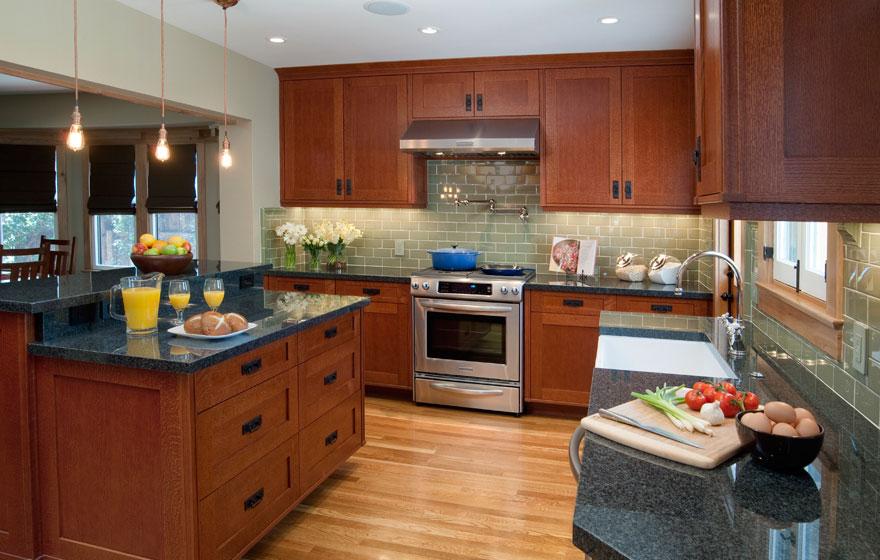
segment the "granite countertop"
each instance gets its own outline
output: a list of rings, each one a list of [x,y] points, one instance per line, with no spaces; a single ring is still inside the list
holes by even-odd
[[[307,264],[302,264],[292,268],[278,267],[265,271],[264,275],[275,276],[285,276],[330,279],[390,282],[404,283],[409,284],[410,276],[419,269],[407,268],[348,264],[345,270],[337,272],[324,269],[310,269]]]
[[[29,354],[36,355],[178,373],[192,373],[342,315],[367,306],[370,299],[361,297],[254,290],[250,294],[223,301],[220,312],[239,312],[258,327],[240,335],[215,341],[178,337],[168,333],[174,313],[165,299],[160,307],[159,334],[151,336],[126,336],[124,322],[108,318],[91,324],[85,329],[69,335],[28,344]],[[184,313],[185,318],[209,310],[203,303],[190,305]]]
[[[826,430],[822,452],[810,466],[796,473],[781,473],[762,466],[745,451],[712,470],[698,469],[652,456],[589,433],[585,436],[581,476],[574,515],[573,543],[593,558],[678,559],[876,558],[880,548],[877,511],[880,480],[880,431],[762,333],[747,324],[748,357],[730,361],[742,387],[758,394],[762,401],[781,400],[810,409]],[[627,313],[602,312],[599,333],[686,338],[711,334],[713,318],[661,317]],[[696,378],[596,368],[593,378],[589,414],[631,400],[630,393],[664,384],[693,383]],[[765,374],[761,380],[747,374],[753,370]]]
[[[78,273],[62,276],[55,276],[27,281],[0,283],[0,311],[36,314],[43,312],[98,302],[108,297],[110,289],[119,283],[120,278],[139,274],[134,267]],[[193,264],[179,276],[166,276],[164,283],[177,278],[190,278],[202,276],[217,276],[249,269],[259,272],[269,269],[270,265],[224,261],[205,261],[201,265]]]

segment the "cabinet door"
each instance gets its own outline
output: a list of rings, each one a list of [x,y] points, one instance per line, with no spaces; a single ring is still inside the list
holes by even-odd
[[[357,202],[408,202],[409,155],[400,151],[399,142],[407,126],[407,88],[405,76],[383,76],[345,79],[344,96],[345,200]]]
[[[506,116],[537,116],[539,112],[539,70],[511,70],[505,71],[475,72],[474,77],[474,116],[479,117]]]
[[[545,106],[541,174],[541,206],[559,209],[572,209],[576,207],[604,206],[620,203],[621,142],[620,109],[620,68],[580,68],[572,69],[547,70],[545,74]],[[613,189],[614,180],[618,183],[617,198]]]
[[[693,72],[691,66],[647,66],[623,68],[622,74],[623,165],[621,199],[624,205],[655,208],[659,210],[694,208],[694,189],[692,147],[694,125]]]
[[[559,404],[588,405],[599,334],[599,316],[540,313],[532,312],[530,330],[530,359],[528,375],[531,401]]]
[[[363,363],[365,384],[407,388],[412,386],[411,313],[410,305],[386,303],[374,303],[363,309]]]
[[[696,193],[698,197],[720,193],[722,189],[722,129],[721,62],[722,58],[721,43],[721,0],[694,0],[695,14],[695,138],[692,149],[699,149],[696,164]]]
[[[343,199],[343,81],[339,79],[317,80],[283,81],[281,87],[281,204],[291,204],[302,201],[338,201]]]
[[[414,74],[412,78],[413,90],[413,118],[464,117],[471,117],[474,113],[475,102],[474,95],[474,72],[459,72],[457,73],[420,74]]]

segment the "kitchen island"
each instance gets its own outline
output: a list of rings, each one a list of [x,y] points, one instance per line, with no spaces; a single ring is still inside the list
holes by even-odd
[[[573,527],[573,543],[593,558],[680,559],[876,558],[880,547],[876,513],[877,483],[880,478],[880,431],[755,327],[749,323],[747,331],[748,356],[729,364],[742,377],[741,386],[756,393],[762,401],[781,400],[810,409],[827,432],[819,457],[805,469],[795,473],[780,473],[762,466],[747,453],[740,453],[713,470],[702,470],[643,453],[588,432],[585,438]],[[597,368],[594,373],[589,414],[632,400],[630,394],[666,384],[692,384],[696,378]],[[602,334],[682,338],[701,332],[710,338],[712,319],[667,317],[667,325],[657,324],[656,317],[604,312],[600,327]],[[765,377],[757,379],[747,374],[759,370]]]
[[[222,312],[239,312],[258,328],[218,342],[180,338],[166,333],[173,311],[164,303],[160,311],[159,334],[145,337],[126,337],[124,323],[106,318],[106,294],[91,287],[56,304],[40,295],[41,313],[0,311],[0,337],[15,361],[0,377],[13,422],[0,441],[5,457],[0,493],[9,507],[0,509],[0,558],[35,558],[45,554],[65,560],[107,558],[221,559],[239,557],[364,443],[361,356],[361,311],[370,301],[362,297],[272,292],[251,286],[263,267],[230,270]],[[207,310],[195,291],[185,317]],[[15,305],[38,305],[33,301],[18,301]]]

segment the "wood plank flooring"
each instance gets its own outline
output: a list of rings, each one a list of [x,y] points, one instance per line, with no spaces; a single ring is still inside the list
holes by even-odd
[[[568,468],[568,440],[578,420],[529,415],[521,417],[426,406],[381,397],[366,397],[366,445],[248,552],[246,560],[336,559],[359,560],[484,559],[524,560],[535,559],[583,559],[585,555],[570,543],[576,485]]]

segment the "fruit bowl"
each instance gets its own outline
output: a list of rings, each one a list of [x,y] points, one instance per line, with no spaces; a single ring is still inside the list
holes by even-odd
[[[139,271],[143,273],[161,272],[168,276],[179,275],[186,269],[193,259],[193,253],[188,253],[181,255],[141,255],[132,253],[130,256],[132,262]]]
[[[757,431],[743,424],[741,420],[744,415],[759,412],[750,410],[738,413],[736,417],[736,430],[741,443],[745,446],[754,445],[751,452],[753,457],[761,463],[776,470],[797,470],[809,465],[818,455],[821,449],[824,438],[824,428],[820,425],[820,434],[810,437],[797,437],[780,435]]]

